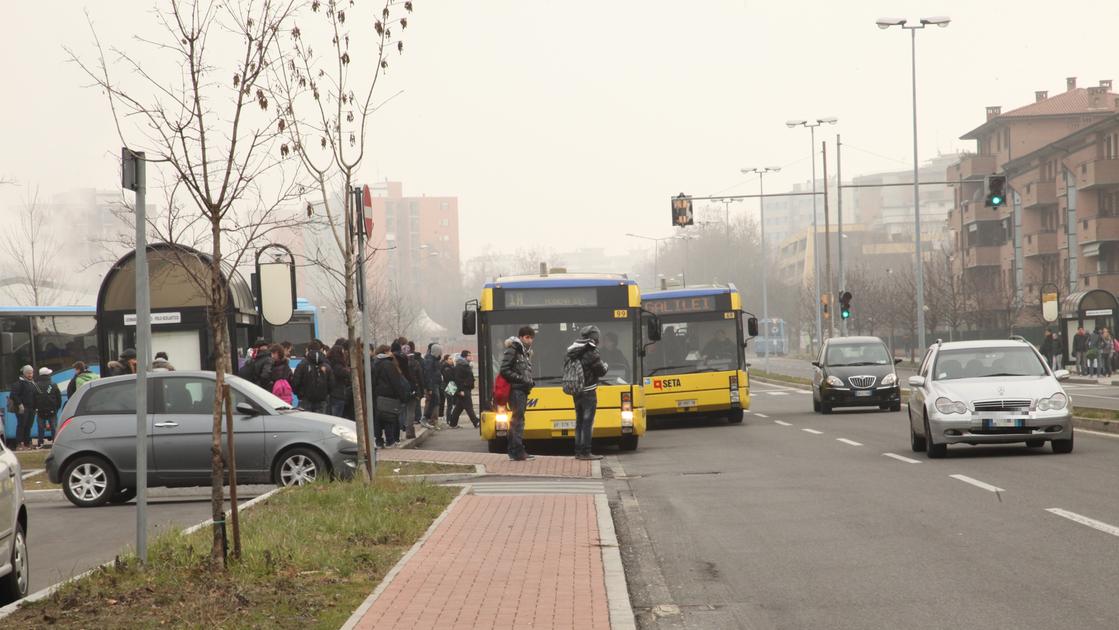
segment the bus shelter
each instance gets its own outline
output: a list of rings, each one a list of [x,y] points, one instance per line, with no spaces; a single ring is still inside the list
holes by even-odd
[[[189,247],[166,243],[153,243],[148,246],[147,256],[150,282],[152,353],[167,352],[170,363],[180,370],[213,369],[212,342],[207,319],[208,289],[211,281],[210,256]],[[104,374],[109,361],[117,359],[125,348],[136,348],[135,273],[135,250],[118,260],[107,273],[99,290],[96,307],[99,361]],[[253,295],[248,284],[236,270],[226,266],[219,281],[226,287],[226,316],[235,370],[237,357],[242,356],[261,329]]]
[[[1064,350],[1064,362],[1071,362],[1074,356],[1072,352],[1072,342],[1078,328],[1083,327],[1089,334],[1096,330],[1107,328],[1115,335],[1116,316],[1119,315],[1119,304],[1114,294],[1102,289],[1093,289],[1070,294],[1062,300],[1059,315],[1060,331]]]

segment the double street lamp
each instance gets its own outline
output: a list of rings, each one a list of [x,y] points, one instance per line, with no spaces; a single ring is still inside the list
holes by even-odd
[[[764,189],[764,174],[771,172],[779,172],[781,167],[756,167],[740,169],[741,174],[757,174],[759,178],[759,200],[760,216],[759,220],[762,278],[763,325],[768,325],[768,312],[767,295],[768,275],[767,271],[768,255],[765,238],[765,217],[764,206],[765,202]],[[764,353],[763,370],[768,373],[769,369],[768,363],[770,342],[767,340]]]
[[[822,343],[822,313],[820,303],[820,270],[819,257],[817,253],[817,189],[816,166],[816,152],[814,134],[815,128],[823,124],[836,124],[839,120],[835,117],[819,118],[814,121],[800,120],[788,120],[785,125],[790,128],[801,126],[810,128],[812,166],[811,164],[812,184],[812,248],[814,267],[814,284],[816,311],[815,343]]]
[[[913,132],[913,197],[914,201],[915,269],[917,306],[916,310],[918,338],[918,352],[923,353],[926,348],[923,265],[920,222],[919,174],[917,126],[917,111],[915,45],[916,32],[930,25],[946,28],[950,22],[950,18],[945,16],[921,18],[918,25],[908,25],[907,20],[900,18],[880,18],[875,22],[879,28],[884,30],[894,26],[910,31],[911,37],[912,122]]]

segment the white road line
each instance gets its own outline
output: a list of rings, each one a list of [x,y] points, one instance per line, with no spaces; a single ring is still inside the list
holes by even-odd
[[[1103,432],[1079,428],[1075,428],[1075,431],[1079,433],[1083,433],[1092,435],[1097,436],[1113,438],[1119,438],[1119,434],[1113,433]]]
[[[798,390],[792,390],[796,393],[803,394],[809,394],[813,393],[809,390],[796,389]]]
[[[755,412],[754,415],[761,418],[768,418],[768,416],[764,414]]]
[[[1059,508],[1048,508],[1046,511],[1097,530],[1119,537],[1119,527],[1114,526],[1076,513]]]
[[[914,464],[918,464],[922,463],[921,461],[889,452],[883,453],[883,455],[906,463]]]
[[[853,446],[862,446],[863,444],[859,442],[844,438],[837,438],[837,441]]]
[[[802,431],[816,435],[820,435],[824,433],[821,431],[816,430],[807,428],[802,429]]]
[[[779,420],[775,420],[774,422],[779,425],[784,426],[793,426],[792,424],[784,421]]]
[[[766,394],[772,396],[784,396],[788,394],[788,392],[784,391],[767,391]]]
[[[967,483],[990,492],[1005,492],[1005,490],[996,486],[994,486],[962,474],[954,474],[948,476],[954,479]]]

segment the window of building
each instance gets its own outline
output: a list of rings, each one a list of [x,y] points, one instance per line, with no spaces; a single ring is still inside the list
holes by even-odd
[[[1119,215],[1119,191],[1099,191],[1099,216],[1115,216]]]
[[[444,218],[440,220],[440,226],[444,227],[448,227],[449,225],[449,219],[445,218]]]
[[[1115,132],[1104,136],[1104,159],[1119,159],[1119,132]]]

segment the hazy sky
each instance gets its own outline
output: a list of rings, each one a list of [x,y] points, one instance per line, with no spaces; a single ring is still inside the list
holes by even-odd
[[[817,139],[833,139],[837,130],[853,149],[844,155],[844,175],[906,167],[911,159],[909,33],[875,28],[876,17],[951,16],[948,29],[929,28],[917,34],[921,158],[972,146],[956,138],[983,121],[985,105],[1015,107],[1032,102],[1034,90],[1065,91],[1065,77],[1077,76],[1082,87],[1119,76],[1115,45],[1119,1],[1084,0],[1066,5],[1030,0],[744,2],[740,0],[663,1],[417,0],[402,58],[394,59],[382,94],[404,91],[380,112],[364,177],[404,181],[405,193],[459,196],[464,257],[495,248],[605,246],[615,250],[636,246],[623,233],[669,234],[669,196],[677,193],[756,192],[756,181],[737,174],[742,166],[781,165],[783,172],[766,180],[770,192],[808,178],[809,131],[786,129],[785,119],[838,116],[838,127],[822,127]],[[6,83],[0,106],[0,175],[40,184],[44,197],[72,187],[116,188],[119,145],[104,99],[64,57],[63,43],[89,53],[91,40],[82,9],[88,9],[103,40],[132,48],[132,31],[150,28],[149,2],[7,2],[0,3],[0,22],[7,26],[0,45]],[[0,188],[0,212],[12,213],[23,191]]]

